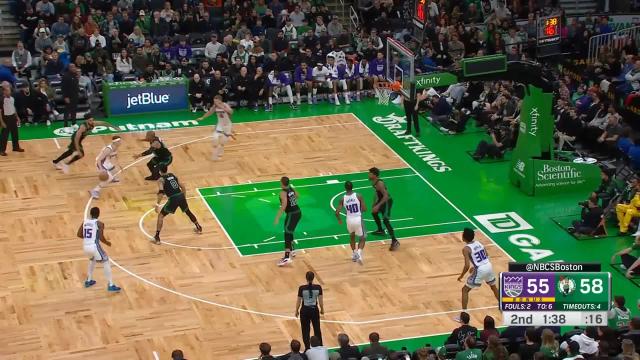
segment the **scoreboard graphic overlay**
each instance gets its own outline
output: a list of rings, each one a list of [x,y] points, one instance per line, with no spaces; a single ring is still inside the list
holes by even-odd
[[[557,326],[607,326],[607,313],[611,305],[611,277],[609,272],[562,272],[504,272],[500,274],[500,308],[503,314],[504,325]]]

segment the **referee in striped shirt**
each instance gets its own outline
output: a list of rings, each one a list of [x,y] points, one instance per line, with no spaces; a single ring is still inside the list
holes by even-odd
[[[312,284],[316,274],[309,270],[306,275],[307,284],[300,286],[298,292],[295,316],[300,315],[300,320],[303,340],[305,347],[305,351],[310,348],[310,325],[313,324],[314,336],[318,338],[322,345],[322,338],[320,324],[320,315],[324,314],[323,295],[322,287],[317,284]]]

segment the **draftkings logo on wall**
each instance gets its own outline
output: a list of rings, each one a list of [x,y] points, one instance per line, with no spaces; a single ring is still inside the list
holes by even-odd
[[[494,233],[510,232],[533,229],[534,228],[515,212],[506,212],[504,213],[497,213],[473,216],[475,219],[486,228],[489,232]]]

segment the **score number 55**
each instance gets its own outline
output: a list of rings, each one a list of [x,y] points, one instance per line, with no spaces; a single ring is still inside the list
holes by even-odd
[[[600,294],[604,291],[602,279],[594,278],[596,279],[581,279],[579,289],[581,294]],[[550,292],[549,279],[544,279],[528,278],[527,281],[527,290],[529,294],[547,294]]]

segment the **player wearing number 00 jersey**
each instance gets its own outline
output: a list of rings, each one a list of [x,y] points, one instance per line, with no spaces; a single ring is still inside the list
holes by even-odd
[[[482,244],[474,239],[475,235],[473,230],[466,227],[463,231],[462,238],[465,244],[462,250],[464,261],[464,267],[460,275],[457,280],[461,281],[465,274],[471,269],[470,274],[465,284],[462,289],[462,310],[467,309],[468,301],[468,295],[470,290],[481,286],[482,282],[486,282],[491,288],[497,300],[499,297],[499,292],[496,283],[496,278],[486,250]]]
[[[87,288],[97,284],[93,277],[93,272],[97,262],[102,263],[103,265],[105,277],[108,282],[107,290],[111,292],[117,292],[122,289],[113,283],[112,274],[109,259],[106,253],[102,248],[100,243],[103,243],[110,247],[112,243],[105,239],[104,234],[104,224],[98,220],[100,214],[100,210],[97,206],[90,209],[90,218],[85,220],[78,229],[77,236],[83,240],[83,251],[89,258],[89,263],[87,279],[85,280],[84,285]]]
[[[347,229],[350,235],[350,244],[353,252],[352,261],[362,264],[363,260],[362,252],[365,245],[366,237],[366,233],[362,216],[362,212],[366,211],[366,205],[361,195],[353,192],[353,185],[349,180],[345,184],[345,195],[340,201],[335,212],[339,223],[342,224],[341,211],[343,207],[346,209],[346,217]],[[359,236],[359,243],[356,250],[355,236]]]

